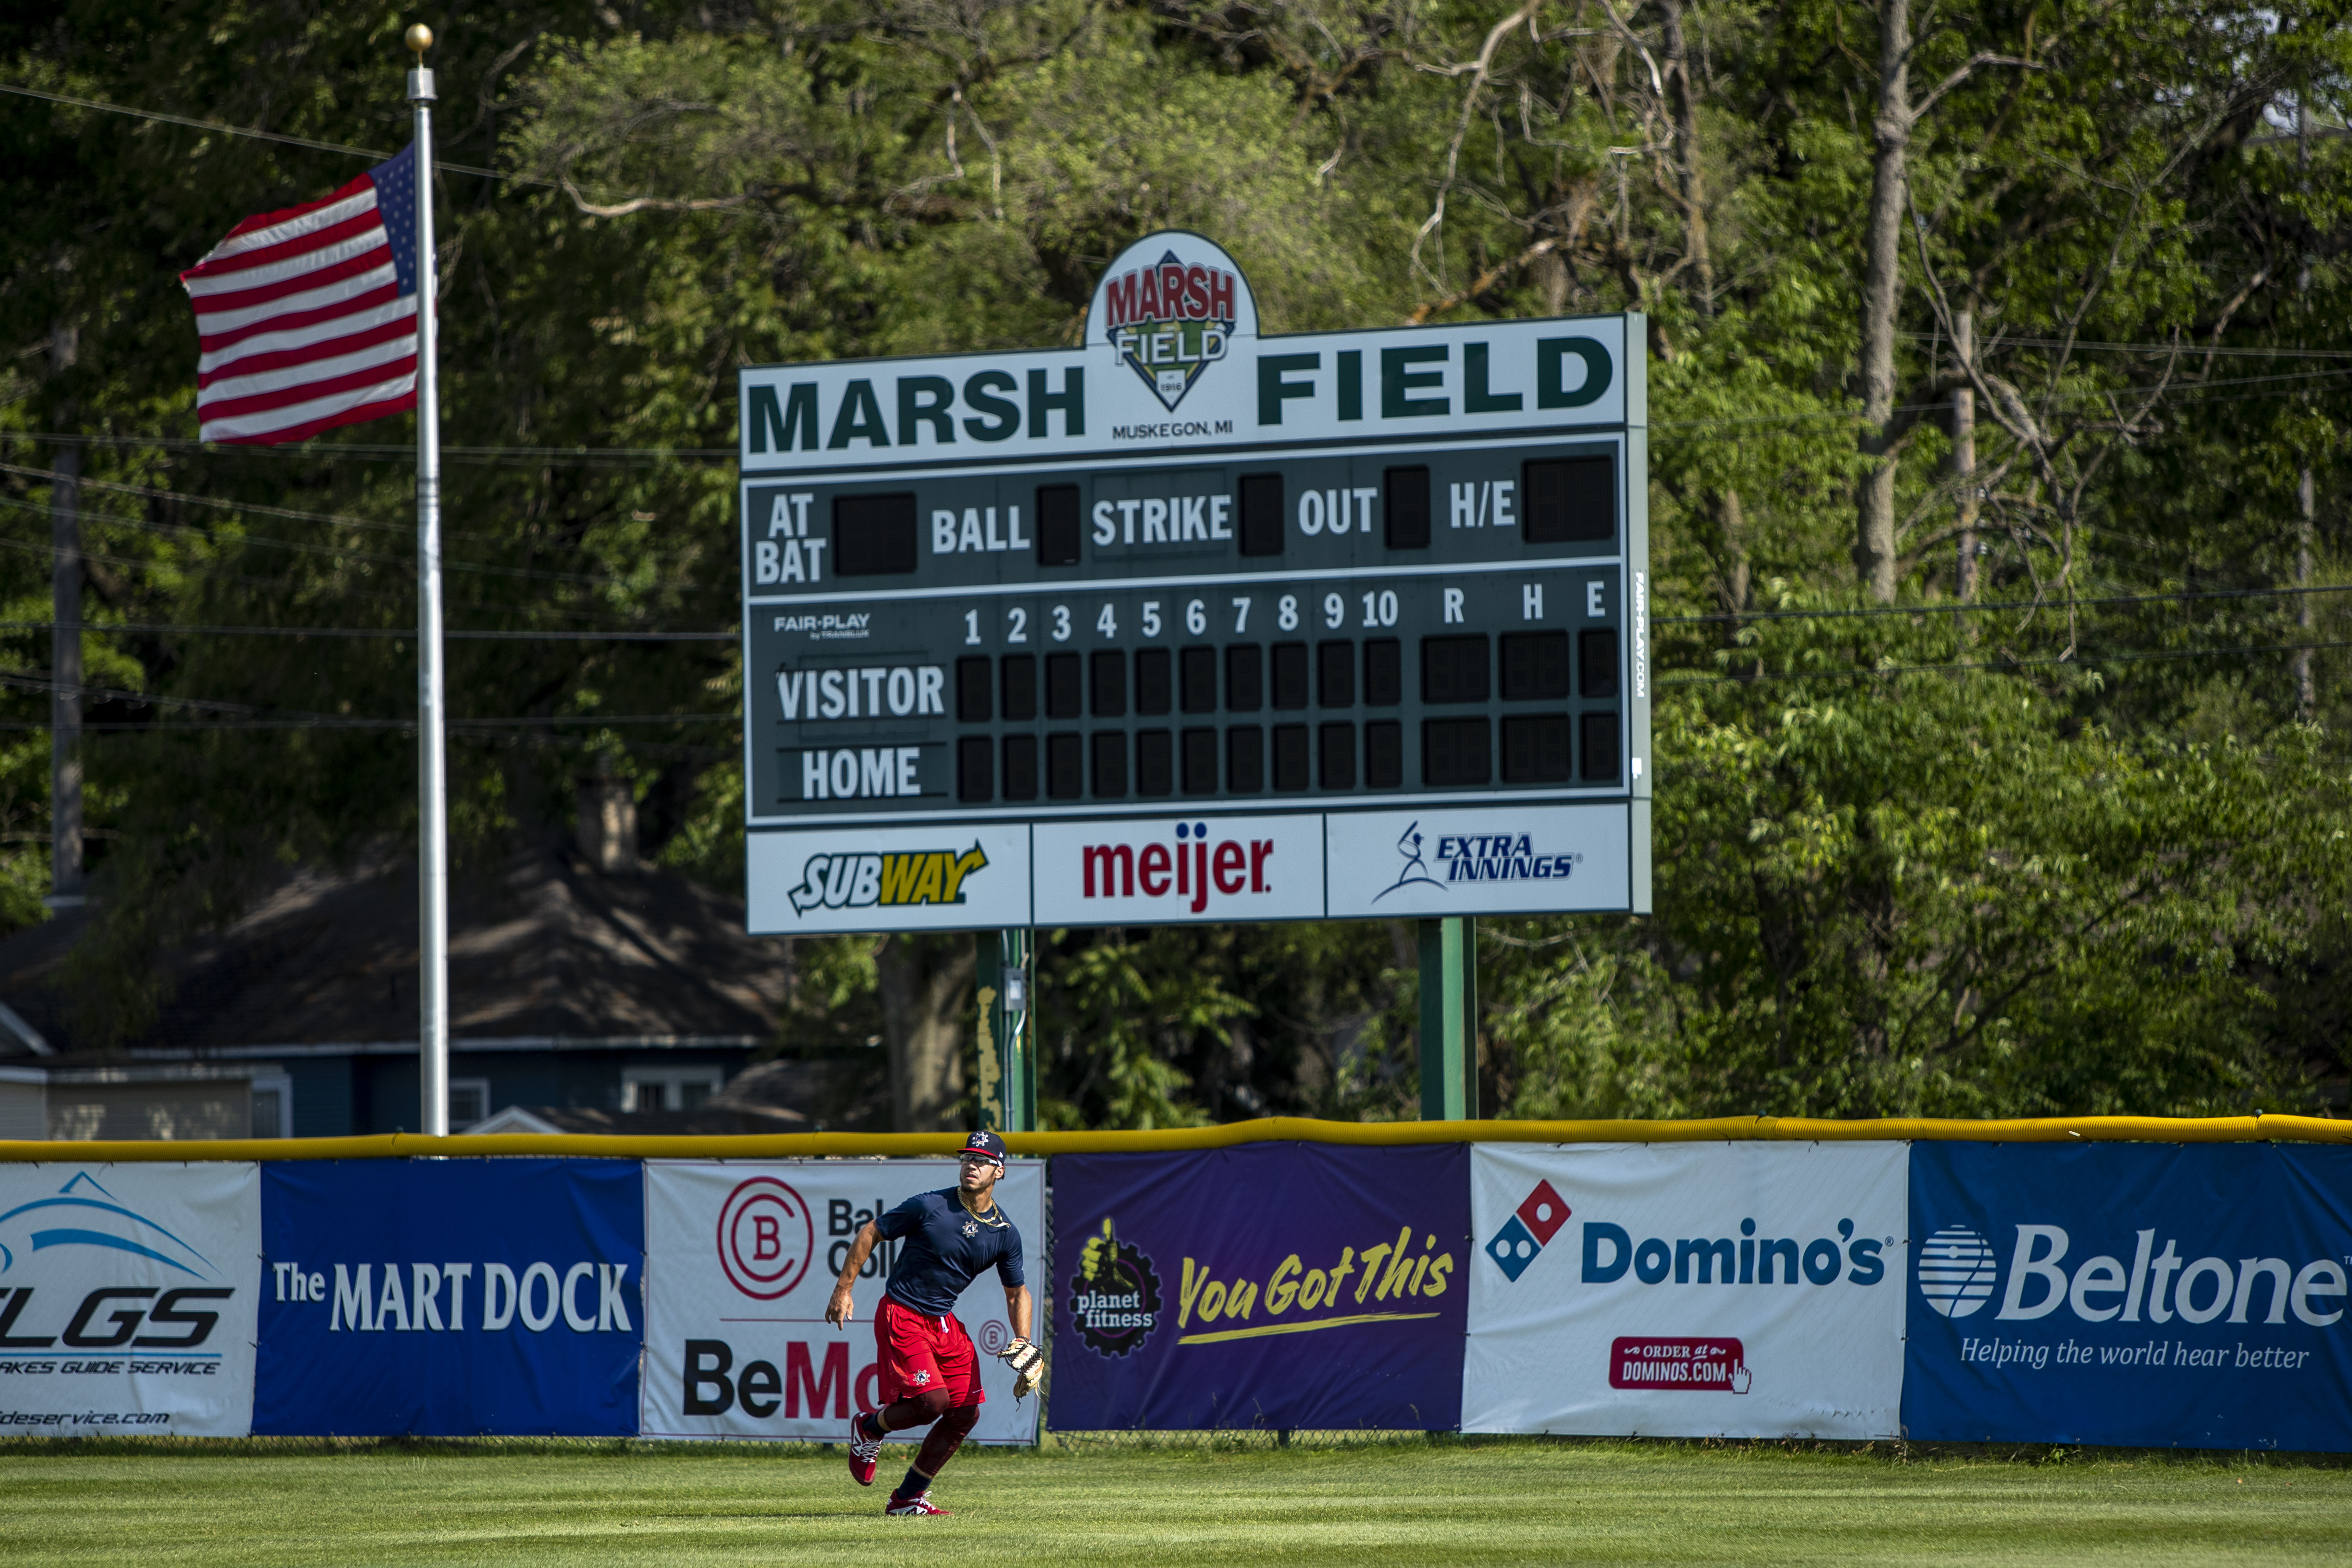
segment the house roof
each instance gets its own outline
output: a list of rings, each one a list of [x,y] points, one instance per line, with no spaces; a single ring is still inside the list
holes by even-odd
[[[450,897],[449,983],[453,1036],[464,1042],[509,1041],[543,1047],[626,1040],[634,1047],[750,1044],[774,1037],[791,982],[786,943],[747,934],[741,902],[658,867],[618,875],[593,871],[569,840],[549,837],[517,850],[493,876],[453,879]],[[161,955],[168,994],[153,1027],[126,1046],[141,1053],[247,1055],[269,1047],[413,1047],[417,1036],[418,909],[413,860],[341,871],[295,869],[236,922]],[[65,962],[98,911],[79,908],[0,942],[0,1002],[24,1021],[20,1030],[0,1016],[0,1058],[34,1055],[28,1033],[61,1053],[77,1047]]]

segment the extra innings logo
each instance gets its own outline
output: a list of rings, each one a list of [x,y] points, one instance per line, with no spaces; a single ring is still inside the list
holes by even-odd
[[[1236,324],[1237,275],[1228,269],[1182,262],[1170,249],[1157,264],[1135,268],[1109,279],[1105,287],[1108,339],[1116,353],[1172,412],[1209,364],[1225,358]]]
[[[1105,1217],[1100,1234],[1087,1240],[1070,1290],[1068,1308],[1073,1325],[1087,1348],[1105,1357],[1125,1356],[1139,1346],[1156,1326],[1161,1307],[1160,1284],[1150,1263],[1139,1247],[1116,1239],[1111,1218]]]

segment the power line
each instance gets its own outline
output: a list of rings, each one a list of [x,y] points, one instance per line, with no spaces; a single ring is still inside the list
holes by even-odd
[[[365,530],[413,534],[414,523],[389,523],[346,514],[320,512],[194,494],[159,488],[80,477],[69,479],[53,470],[0,462],[0,473],[10,473],[55,485],[68,482],[82,489],[99,489],[297,521],[327,522]],[[445,530],[442,537],[471,539],[490,542],[509,542],[509,536]]]
[[[2210,346],[2189,343],[2139,342],[2021,338],[2002,338],[1995,343],[1989,341],[1979,348],[1979,357],[1993,347],[2048,349],[2074,349],[2096,352],[2160,353],[2177,353],[2183,358],[2223,357],[2341,360],[2352,359],[2352,351]],[[1897,334],[1906,340],[1919,342],[1949,342],[1937,334],[1914,331]]]
[[[267,141],[381,163],[394,155],[389,153],[257,130],[160,111],[150,110],[0,82],[0,91],[69,106],[246,138]],[[553,182],[436,160],[435,169],[512,183],[555,188]]]
[[[2352,593],[2352,584],[2288,587],[2194,591],[2168,594],[2105,596],[2067,601],[1974,601],[1844,609],[1727,612],[1653,617],[1654,625],[1670,625],[1780,620],[1864,618],[2061,609],[2068,606],[2105,606]]]
[[[1659,679],[1659,686],[1740,686],[1760,681],[1868,679],[1896,674],[1987,671],[2045,666],[2105,664],[2288,652],[2315,651],[2352,647],[2352,640],[2305,644],[2231,647],[2166,651],[2146,650],[2110,654],[2084,654],[2064,657],[1804,671],[1759,672],[1751,676],[1677,677]]]
[[[66,516],[176,539],[185,539],[222,547],[247,544],[269,547],[306,554],[415,569],[415,559],[404,555],[389,555],[341,546],[318,544],[245,532],[232,537],[218,536],[189,524],[161,523],[149,521],[0,497],[0,507],[52,516]],[[601,574],[570,573],[443,559],[445,570],[512,578],[567,582],[599,586],[629,586],[625,581]],[[41,548],[19,543],[14,547],[30,552]],[[175,562],[155,563],[176,566]]]
[[[0,438],[15,438],[36,444],[73,445],[88,447],[131,446],[226,457],[323,457],[412,461],[415,444],[319,441],[264,446],[207,443],[193,438],[134,433],[95,436],[81,433],[0,431]],[[739,455],[736,447],[471,447],[443,445],[442,455],[467,458],[479,463],[592,464],[600,462],[668,459],[733,462]]]
[[[239,626],[174,623],[64,623],[62,629],[100,634],[169,634],[415,640],[415,629],[318,626]],[[741,634],[730,631],[617,631],[444,630],[444,638],[483,641],[674,642],[737,642]],[[58,623],[46,621],[0,621],[0,630],[54,631],[61,628]]]

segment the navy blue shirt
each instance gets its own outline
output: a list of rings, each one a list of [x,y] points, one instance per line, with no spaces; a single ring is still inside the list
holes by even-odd
[[[984,1216],[974,1216],[964,1208],[955,1188],[918,1194],[876,1220],[877,1233],[886,1240],[906,1239],[890,1270],[887,1291],[904,1306],[930,1316],[946,1316],[952,1311],[957,1299],[979,1274],[994,1263],[1002,1284],[1009,1289],[1024,1284],[1021,1236],[999,1205]]]

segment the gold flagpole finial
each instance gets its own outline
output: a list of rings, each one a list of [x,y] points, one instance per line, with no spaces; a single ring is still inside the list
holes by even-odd
[[[423,23],[411,25],[406,30],[405,40],[408,47],[419,57],[420,65],[424,54],[432,47],[435,40],[432,29]]]

